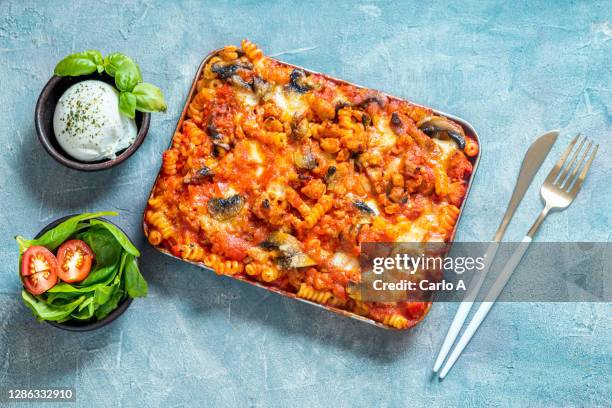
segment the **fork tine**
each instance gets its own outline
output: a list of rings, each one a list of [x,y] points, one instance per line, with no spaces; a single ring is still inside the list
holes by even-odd
[[[576,175],[581,168],[583,163],[587,156],[591,151],[593,144],[590,140],[589,143],[581,156],[581,158],[565,181],[562,186],[562,190],[569,190],[570,186],[574,181]],[[561,178],[558,183],[561,185]]]
[[[579,132],[575,137],[570,143],[551,171],[550,172],[544,182],[552,184],[555,180],[558,174],[577,141],[581,135]]]
[[[583,147],[588,138],[585,137],[581,139],[578,145],[577,149],[574,149],[568,164],[564,167],[556,181],[557,185],[561,185],[565,182],[566,177],[572,168],[580,154]]]
[[[589,158],[586,164],[578,177],[569,193],[573,200],[577,194],[581,187],[585,179],[590,167],[592,162],[594,159],[598,149],[598,143],[594,149]]]

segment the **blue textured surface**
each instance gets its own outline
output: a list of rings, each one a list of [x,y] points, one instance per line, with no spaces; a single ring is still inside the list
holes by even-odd
[[[211,50],[247,37],[281,59],[420,102],[468,119],[480,133],[485,152],[456,238],[481,241],[491,237],[509,199],[522,156],[537,134],[558,127],[563,134],[544,166],[548,169],[571,136],[579,130],[602,144],[597,161],[577,201],[565,212],[551,215],[537,237],[543,241],[595,240],[608,242],[611,237],[612,166],[610,161],[612,34],[610,1],[537,3],[477,1],[452,5],[397,4],[378,2],[308,5],[297,2],[245,2],[239,6],[220,3],[105,0],[79,3],[4,1],[0,4],[0,141],[4,147],[0,159],[0,265],[0,385],[76,387],[80,406],[285,406],[299,404],[314,406],[479,406],[610,406],[612,356],[611,304],[498,304],[447,379],[441,383],[430,378],[432,363],[457,304],[436,304],[424,322],[409,333],[388,332],[224,278],[220,278],[157,253],[145,243],[140,225],[143,208],[199,61]],[[96,332],[74,335],[35,321],[20,301],[15,234],[33,235],[49,222],[67,213],[116,208],[121,214],[118,221],[143,249],[142,268],[151,285],[149,298],[137,300],[117,322]],[[129,53],[140,63],[145,79],[162,87],[168,100],[169,112],[154,115],[148,137],[138,152],[121,166],[98,174],[77,173],[54,162],[37,142],[33,124],[34,105],[57,60],[69,53],[91,48]],[[519,241],[540,208],[537,186],[545,176],[540,173],[521,205],[505,238]]]

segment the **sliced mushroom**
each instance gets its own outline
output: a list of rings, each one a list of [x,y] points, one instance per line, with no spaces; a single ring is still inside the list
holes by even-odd
[[[249,71],[252,69],[252,65],[249,64],[232,62],[228,63],[220,62],[214,63],[211,68],[211,71],[217,74],[220,79],[226,80],[232,84],[248,89],[253,89],[251,84],[248,83],[238,74],[240,70],[245,70]]]
[[[450,138],[455,141],[460,149],[464,149],[466,144],[464,132],[462,127],[446,118],[441,116],[428,116],[417,123],[418,128],[429,136],[443,139]]]
[[[337,168],[334,166],[329,166],[327,170],[326,174],[324,178],[324,181],[327,183],[331,182],[333,178],[337,171]]]
[[[228,63],[218,62],[212,65],[211,71],[218,75],[220,79],[228,79],[233,76],[237,74],[239,70],[251,70],[253,65],[232,62]]]
[[[204,183],[207,180],[214,176],[214,173],[211,168],[207,167],[208,166],[204,166],[192,174],[190,174],[184,177],[183,182],[186,184],[194,184],[196,185]]]
[[[208,202],[207,206],[209,214],[215,219],[221,221],[226,221],[238,215],[244,206],[246,199],[242,196],[238,194],[225,198],[211,198]]]
[[[374,210],[364,202],[359,200],[355,200],[354,202],[353,200],[353,204],[362,214],[367,215],[374,215],[376,214]]]
[[[312,87],[304,82],[306,75],[303,71],[298,69],[294,69],[290,75],[290,81],[288,87],[292,90],[299,93],[305,93],[312,89]]]
[[[221,139],[224,137],[219,132],[215,126],[211,118],[208,123],[206,129],[208,135],[210,139],[217,140]]]
[[[231,84],[244,88],[248,90],[252,90],[253,89],[252,84],[247,83],[240,75],[232,75],[228,80]]]
[[[302,250],[300,242],[295,237],[290,234],[279,231],[277,231],[270,234],[266,240],[260,244],[260,247],[270,250],[274,250],[278,251],[278,255],[275,260],[281,268],[286,269],[301,268],[316,265],[316,262],[306,254]]]
[[[252,88],[256,96],[260,99],[264,97],[271,89],[272,87],[270,83],[264,80],[258,76],[254,76],[252,84]]]
[[[386,102],[384,98],[380,95],[376,94],[368,94],[363,100],[356,103],[355,102],[355,106],[363,109],[367,108],[368,105],[372,103],[376,103],[379,107],[384,108]]]
[[[305,117],[297,115],[293,117],[291,124],[291,135],[293,139],[298,140],[302,140],[308,137],[308,133],[309,129],[308,124],[308,119]]]
[[[297,167],[301,169],[310,170],[314,169],[318,164],[315,156],[311,150],[307,148],[294,152],[293,156],[294,162]]]

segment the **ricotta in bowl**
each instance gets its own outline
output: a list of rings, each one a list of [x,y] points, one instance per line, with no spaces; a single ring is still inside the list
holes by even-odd
[[[89,162],[116,158],[116,153],[128,147],[135,141],[137,134],[137,127],[135,121],[121,114],[119,108],[119,94],[114,87],[102,81],[96,80],[86,80],[73,85],[64,92],[60,98],[54,111],[53,124],[54,132],[58,143],[67,154],[80,161]]]

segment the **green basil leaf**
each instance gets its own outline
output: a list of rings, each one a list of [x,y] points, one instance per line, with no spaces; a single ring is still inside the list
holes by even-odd
[[[25,303],[32,311],[38,320],[61,321],[69,317],[72,312],[87,298],[82,296],[71,302],[60,306],[52,305],[40,300],[24,290],[22,290],[22,297]]]
[[[121,53],[112,53],[104,58],[104,71],[111,76],[115,78],[116,72],[119,68],[124,62],[128,61],[135,65],[136,65],[132,59],[126,55]]]
[[[140,69],[136,63],[130,59],[122,62],[119,66],[115,72],[115,84],[117,88],[121,91],[126,91],[131,92],[138,83],[142,82],[142,77]]]
[[[136,97],[130,92],[121,92],[119,98],[119,109],[121,113],[128,117],[132,119],[135,117],[136,103]]]
[[[31,240],[26,239],[20,236],[15,237],[19,245],[20,251],[20,256],[28,248],[31,246],[36,245],[44,246],[51,251],[53,251],[73,234],[82,228],[81,222],[95,218],[105,216],[114,216],[119,215],[115,212],[100,212],[96,213],[84,213],[70,218],[43,234],[40,238]]]
[[[147,295],[148,291],[148,287],[147,283],[141,274],[138,268],[136,261],[134,257],[130,255],[126,258],[125,267],[125,280],[126,290],[129,296],[133,298],[138,297],[143,297]]]
[[[112,224],[99,220],[92,220],[89,222],[93,225],[99,225],[105,228],[112,233],[112,234],[121,246],[124,248],[126,252],[136,257],[140,256],[139,250],[132,244],[127,236],[118,228]]]
[[[166,111],[167,107],[161,89],[149,83],[139,83],[134,88],[132,92],[136,98],[136,109],[142,112],[147,112]]]
[[[103,60],[99,51],[93,50],[89,50],[83,52],[75,53],[68,56],[61,60],[56,66],[53,73],[58,76],[77,76],[90,74],[96,71],[101,72],[100,69],[103,69]]]

